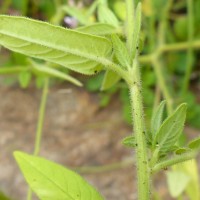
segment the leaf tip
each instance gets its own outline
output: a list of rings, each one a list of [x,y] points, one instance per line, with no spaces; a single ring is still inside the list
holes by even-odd
[[[16,161],[18,160],[23,153],[19,151],[15,151],[14,150],[13,155]]]

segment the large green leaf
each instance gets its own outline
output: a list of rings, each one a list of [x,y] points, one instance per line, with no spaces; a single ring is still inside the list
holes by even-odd
[[[166,151],[170,151],[170,149],[177,141],[182,133],[186,116],[186,112],[187,106],[185,103],[183,103],[174,111],[175,112],[164,121],[156,134],[154,144],[154,149],[156,145],[158,149],[159,147],[159,151],[166,152]]]
[[[103,200],[103,197],[90,185],[80,176],[74,172],[63,167],[62,166],[47,160],[43,158],[38,157],[29,155],[25,153],[19,152],[15,152],[14,155],[24,176],[26,180],[29,184],[31,188],[38,196],[42,200],[99,200]]]
[[[68,68],[75,71],[85,74],[94,74],[95,71],[102,68],[99,63],[101,59],[110,58],[112,50],[112,45],[110,41],[103,37],[96,36],[87,34],[72,30],[67,29],[57,26],[52,25],[48,23],[34,20],[23,17],[6,16],[2,15],[0,17],[0,44],[11,50],[30,56],[46,60],[55,63],[59,64]]]

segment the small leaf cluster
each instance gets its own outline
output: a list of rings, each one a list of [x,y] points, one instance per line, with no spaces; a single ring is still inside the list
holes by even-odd
[[[153,169],[160,162],[164,162],[169,160],[172,161],[169,166],[177,164],[177,159],[180,155],[182,161],[184,161],[184,155],[186,160],[188,159],[188,155],[193,154],[191,155],[197,156],[194,152],[198,152],[200,148],[200,139],[199,137],[191,141],[184,147],[179,145],[179,139],[183,133],[184,125],[186,117],[187,106],[184,102],[178,106],[173,113],[163,120],[163,115],[166,101],[162,101],[157,108],[154,113],[151,120],[151,128],[149,132],[146,132],[146,142],[150,152],[151,152],[150,157],[151,168]],[[127,147],[133,148],[137,147],[137,143],[134,134],[123,139],[122,143]],[[189,158],[192,159],[192,157]],[[174,158],[174,163],[173,161]]]

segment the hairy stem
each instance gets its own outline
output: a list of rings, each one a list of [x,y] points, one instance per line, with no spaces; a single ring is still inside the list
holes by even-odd
[[[141,90],[140,69],[138,65],[137,58],[138,57],[136,57],[133,63],[133,67],[131,73],[130,71],[130,76],[134,78],[131,84],[129,84],[130,96],[132,115],[133,118],[134,130],[136,141],[137,146],[136,147],[136,156],[138,184],[138,199],[141,200],[149,200],[150,198],[150,184],[149,169],[148,165],[147,152],[145,134],[145,124],[143,110],[143,106]]]
[[[195,158],[198,153],[197,151],[192,151],[188,153],[187,154],[178,156],[173,158],[172,159],[161,162],[155,165],[152,170],[152,173],[155,173],[161,170],[166,168],[177,164],[180,163],[190,160],[194,158]]]

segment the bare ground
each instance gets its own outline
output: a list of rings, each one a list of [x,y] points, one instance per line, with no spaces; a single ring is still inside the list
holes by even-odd
[[[98,190],[105,196],[105,199],[114,200],[136,200],[136,178],[134,161],[130,161],[134,158],[134,153],[130,150],[123,147],[121,143],[122,138],[131,133],[131,127],[124,123],[122,119],[120,102],[114,99],[106,109],[99,108],[99,101],[98,94],[90,94],[83,89],[79,89],[66,85],[51,88],[48,98],[47,109],[43,134],[41,151],[40,155],[46,158],[59,163],[67,167],[73,168],[87,166],[93,166],[110,165],[117,162],[118,164],[110,167],[115,169],[95,173],[87,169],[81,173],[91,184],[95,185]],[[36,125],[41,92],[33,88],[26,90],[22,90],[15,86],[9,87],[0,87],[0,131],[1,135],[0,144],[0,189],[15,200],[26,200],[27,186],[12,156],[12,152],[16,150],[24,151],[29,153],[33,153]],[[154,180],[157,189],[164,199],[170,199],[166,187],[166,182],[164,176],[165,172],[161,172]],[[119,167],[120,163],[124,163],[125,167]]]

